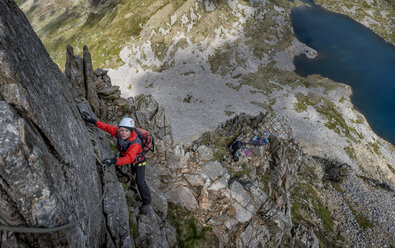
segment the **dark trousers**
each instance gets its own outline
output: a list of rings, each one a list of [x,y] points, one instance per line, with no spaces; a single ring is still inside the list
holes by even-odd
[[[143,205],[151,203],[151,196],[150,191],[147,184],[145,180],[145,166],[132,166],[132,172],[136,174],[136,180],[139,192],[142,199]]]

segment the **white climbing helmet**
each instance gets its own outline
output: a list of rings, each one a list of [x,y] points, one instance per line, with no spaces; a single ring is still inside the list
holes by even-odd
[[[133,128],[135,127],[135,123],[133,119],[131,118],[126,118],[128,117],[124,118],[123,118],[119,124],[119,127]]]

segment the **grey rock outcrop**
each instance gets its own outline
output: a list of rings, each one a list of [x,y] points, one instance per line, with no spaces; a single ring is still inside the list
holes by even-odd
[[[105,99],[116,99],[120,97],[121,93],[119,89],[119,86],[111,86],[98,91],[97,93],[101,95]]]
[[[84,79],[84,75],[83,62],[81,56],[76,56],[74,55],[74,51],[72,47],[68,45],[67,47],[66,58],[65,72],[66,78],[71,84],[74,94],[75,92],[75,97],[86,98],[86,87]]]
[[[250,161],[243,157],[238,163],[232,163],[227,152],[229,144],[234,140],[238,139],[246,142],[251,135],[263,133],[270,128],[267,124],[273,120],[269,115],[262,114],[256,117],[241,115],[220,126],[216,131],[204,134],[201,138],[192,143],[176,146],[168,150],[166,154],[172,154],[164,165],[173,173],[167,175],[166,180],[162,179],[160,188],[165,192],[168,201],[189,210],[200,222],[210,226],[220,245],[225,246],[252,247],[266,246],[277,247],[291,239],[291,231],[292,223],[290,213],[289,189],[297,167],[301,160],[301,151],[293,141],[280,141],[278,137],[270,136],[271,143],[265,147],[265,153],[261,155],[258,148],[254,152],[254,158]],[[172,163],[178,164],[173,168]],[[248,162],[249,168],[245,167]]]
[[[87,93],[86,97],[93,109],[94,113],[99,113],[99,104],[100,106],[99,100],[96,89],[96,85],[94,76],[93,69],[90,52],[88,50],[87,46],[84,46],[83,51],[83,60],[84,76]]]
[[[156,181],[156,187],[162,191],[170,204],[168,212],[175,211],[180,207],[194,216],[201,225],[210,226],[210,234],[217,238],[217,246],[229,247],[318,247],[322,244],[329,246],[355,246],[365,247],[388,246],[391,242],[390,234],[394,227],[393,222],[390,217],[394,212],[392,206],[393,190],[390,186],[372,179],[356,175],[347,164],[319,157],[312,157],[303,153],[298,143],[292,139],[292,135],[281,117],[269,113],[256,116],[240,115],[219,126],[215,131],[203,134],[201,138],[193,142],[174,146],[171,143],[152,158],[157,162],[154,170],[150,170],[151,180]],[[243,141],[251,154],[242,156],[238,162],[232,162],[228,146],[235,140]],[[266,136],[269,142],[261,146],[248,145],[253,136]],[[201,241],[200,246],[211,246],[209,241]],[[185,217],[179,216],[181,224]],[[379,208],[374,202],[380,202]]]
[[[175,230],[166,219],[168,208],[168,200],[164,192],[158,189],[159,177],[166,173],[166,168],[161,163],[165,161],[169,158],[168,151],[171,151],[173,142],[170,123],[167,117],[164,113],[164,109],[150,96],[141,95],[135,98],[124,99],[120,97],[121,93],[118,86],[112,86],[111,79],[107,76],[107,71],[98,67],[93,73],[84,73],[81,81],[88,82],[95,82],[95,84],[85,84],[88,90],[94,90],[98,97],[100,105],[100,110],[96,117],[91,108],[92,102],[80,97],[74,97],[81,112],[85,111],[89,112],[97,119],[116,126],[121,118],[125,116],[134,118],[138,126],[148,130],[154,138],[155,142],[156,153],[147,155],[147,182],[151,190],[152,204],[152,208],[148,216],[140,215],[138,208],[141,204],[134,176],[129,165],[117,167],[117,177],[122,181],[124,188],[118,188],[108,190],[110,191],[115,190],[113,196],[118,198],[123,196],[118,192],[125,190],[128,211],[124,212],[125,206],[121,205],[116,205],[116,201],[105,201],[105,209],[113,208],[117,212],[122,213],[122,216],[128,215],[132,220],[130,230],[124,224],[126,218],[116,219],[109,213],[106,215],[110,229],[118,225],[119,228],[107,233],[109,239],[114,239],[113,236],[125,236],[127,239],[126,232],[130,232],[132,246],[173,247],[176,243],[176,235]],[[104,155],[101,151],[101,146],[108,146],[108,137],[111,143],[112,137],[99,130],[92,125],[88,125],[91,141],[97,153],[103,155],[100,157],[108,157],[114,155]],[[73,66],[79,61],[71,61],[65,65]],[[84,51],[84,60],[88,52],[86,48]],[[117,241],[116,245],[122,245],[122,242]],[[72,68],[66,68],[66,71],[72,71]],[[185,191],[191,193],[189,189],[185,187]],[[193,208],[197,208],[197,204],[195,200],[195,204]],[[75,91],[74,96],[79,95]],[[190,205],[189,200],[185,203]],[[78,56],[73,57],[78,60]],[[107,183],[109,186],[113,183]]]
[[[100,202],[103,192],[102,173],[96,162],[94,155],[96,151],[100,157],[111,152],[108,146],[104,146],[99,142],[93,146],[70,89],[71,85],[53,62],[22,12],[12,0],[0,1],[0,107],[1,111],[0,124],[0,202],[1,208],[0,225],[17,226],[53,227],[63,225],[90,215],[89,218],[83,219],[76,225],[67,229],[53,233],[33,235],[29,233],[22,235],[12,232],[0,231],[0,247],[99,247],[103,246],[114,247],[129,247],[131,243],[129,232],[123,232],[122,228],[129,230],[127,215],[119,209],[110,208],[112,202],[122,202],[122,192],[120,184],[116,182],[112,185],[106,185],[107,189],[103,206]],[[112,226],[109,219],[119,222]],[[109,193],[113,190],[119,194]],[[97,209],[91,213],[98,204]]]
[[[148,216],[140,215],[138,208],[141,204],[136,186],[135,179],[131,171],[130,166],[117,167],[117,177],[122,181],[126,188],[119,187],[119,184],[115,184],[113,180],[105,185],[109,187],[107,192],[112,192],[113,200],[103,202],[106,214],[107,224],[110,230],[107,234],[107,239],[114,240],[116,247],[124,245],[125,241],[130,241],[133,247],[149,246],[158,247],[173,247],[176,242],[176,236],[175,229],[170,225],[166,219],[168,204],[165,194],[156,188],[157,177],[160,175],[156,169],[147,175],[152,197],[152,209]],[[157,142],[164,147],[166,143],[168,148],[172,146],[172,137],[170,123],[157,121],[158,119],[167,120],[163,110],[153,98],[149,96],[140,96],[136,99],[130,98],[126,100],[120,97],[119,86],[111,86],[111,81],[105,78],[107,72],[100,68],[95,70],[94,74],[89,76],[94,79],[85,79],[85,81],[96,81],[95,89],[98,93],[100,104],[100,114],[96,117],[92,110],[90,102],[84,98],[75,98],[80,112],[85,111],[90,112],[95,118],[108,123],[116,125],[119,120],[124,116],[129,116],[134,118],[137,124],[151,132]],[[113,155],[103,153],[101,146],[108,147],[108,141],[109,135],[99,130],[92,125],[88,125],[91,142],[94,146],[95,151],[103,157],[108,157]],[[148,160],[147,170],[157,166],[158,161],[164,161],[166,156],[166,149],[160,149],[153,155],[149,153]],[[124,216],[130,216],[133,220],[130,229],[125,224],[126,218],[117,218],[110,213],[106,212],[110,208]],[[126,199],[128,205],[118,204],[124,202],[122,191],[126,189]],[[123,240],[115,239],[116,236],[126,237]],[[114,200],[118,198],[118,202]],[[125,234],[130,233],[130,236]]]

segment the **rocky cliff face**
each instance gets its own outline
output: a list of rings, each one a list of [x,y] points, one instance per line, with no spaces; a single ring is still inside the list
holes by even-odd
[[[0,2],[0,107],[1,111],[0,126],[0,203],[1,207],[0,224],[8,226],[54,227],[66,224],[90,215],[71,228],[58,232],[36,235],[1,231],[0,247],[29,247],[33,246],[46,247],[56,246],[73,247],[99,247],[105,245],[109,247],[128,247],[131,241],[128,230],[127,212],[117,211],[126,208],[125,197],[120,184],[114,179],[103,177],[101,168],[97,166],[94,155],[105,157],[111,154],[108,143],[97,140],[95,148],[91,143],[90,134],[81,117],[71,91],[71,86],[65,79],[64,75],[53,62],[22,12],[12,0]],[[103,205],[91,213],[102,197],[103,190],[107,191]]]

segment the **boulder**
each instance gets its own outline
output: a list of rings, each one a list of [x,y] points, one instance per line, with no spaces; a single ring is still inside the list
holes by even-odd
[[[190,210],[194,210],[198,208],[199,206],[194,195],[191,190],[187,187],[183,186],[179,186],[174,189],[172,189],[165,193],[168,201],[178,205],[180,205]]]
[[[176,232],[175,228],[170,225],[167,221],[162,219],[151,209],[150,209],[149,213],[144,215],[140,215],[138,221],[138,236],[136,239],[136,247],[154,247],[163,248],[174,247],[176,244]]]
[[[241,205],[245,207],[250,203],[252,199],[251,198],[249,195],[249,193],[245,190],[244,189],[242,185],[236,181],[233,181],[230,185],[230,190],[232,198],[236,200]]]
[[[199,160],[206,162],[207,162],[213,159],[213,154],[212,150],[207,147],[208,146],[202,145],[198,147],[197,151],[199,156]]]
[[[166,217],[167,216],[168,206],[167,200],[165,195],[160,191],[154,187],[153,186],[153,185],[148,182],[147,183],[149,186],[151,194],[152,202],[151,204],[156,213],[160,213],[163,217]]]
[[[108,96],[116,94],[119,92],[119,86],[113,86],[109,87],[102,89],[97,92],[98,94],[104,96]]]
[[[234,209],[235,207],[236,214],[236,218],[239,222],[244,223],[248,221],[253,217],[252,213],[251,213],[239,204],[235,202],[233,204]]]
[[[105,70],[101,68],[97,68],[94,72],[94,73],[97,77],[101,77],[107,74],[108,70]]]
[[[204,168],[204,173],[212,180],[216,180],[217,178],[218,177],[223,175],[226,171],[221,165],[218,161],[211,161],[205,165]]]

